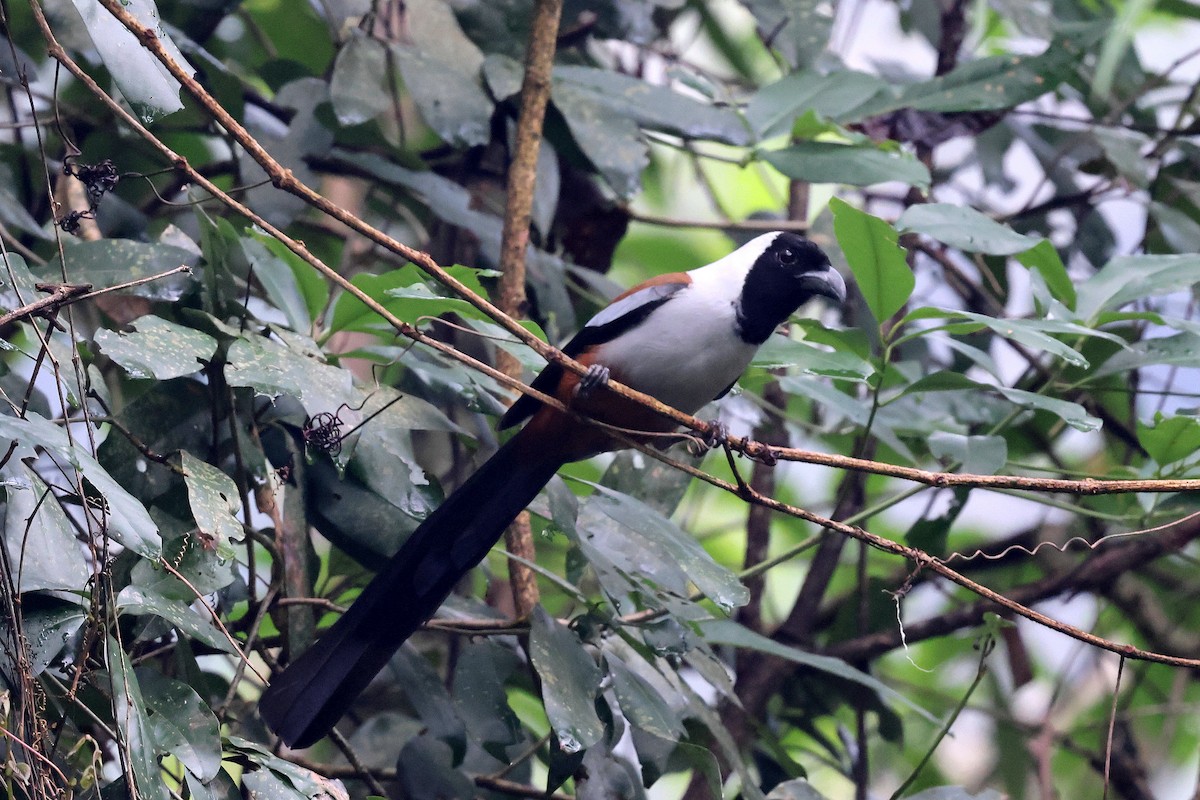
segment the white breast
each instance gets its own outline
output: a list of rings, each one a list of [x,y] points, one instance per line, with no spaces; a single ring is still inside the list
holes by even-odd
[[[749,364],[757,348],[738,336],[735,304],[745,276],[721,261],[688,273],[693,282],[658,308],[640,325],[598,348],[598,361],[611,369],[620,381],[686,413],[694,413],[737,380]]]

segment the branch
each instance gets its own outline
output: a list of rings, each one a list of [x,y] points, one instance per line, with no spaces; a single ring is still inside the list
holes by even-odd
[[[509,168],[500,257],[499,306],[505,314],[515,317],[522,316],[526,304],[525,283],[525,256],[528,251],[537,168],[545,115],[550,93],[552,68],[557,46],[557,33],[562,11],[562,0],[538,0],[535,6],[528,45],[513,158]],[[509,564],[511,588],[518,618],[530,613],[540,600],[535,572],[519,560],[511,559]],[[523,511],[505,531],[506,549],[527,561],[535,561],[536,556],[528,512]],[[497,366],[508,375],[518,379],[522,373],[522,365],[515,357],[500,349],[497,354]]]
[[[62,307],[69,304],[81,296],[91,291],[92,286],[88,284],[77,285],[69,284],[38,283],[34,287],[40,291],[50,291],[51,295],[39,299],[6,313],[0,316],[0,326],[31,316],[52,316]]]

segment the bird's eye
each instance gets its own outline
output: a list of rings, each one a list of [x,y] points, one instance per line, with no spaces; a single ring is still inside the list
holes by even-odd
[[[784,265],[791,265],[797,262],[797,255],[791,248],[785,248],[779,251],[778,256],[779,262]]]

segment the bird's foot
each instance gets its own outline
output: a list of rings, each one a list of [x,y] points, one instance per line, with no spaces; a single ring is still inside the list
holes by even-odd
[[[723,444],[728,437],[729,433],[728,426],[718,420],[707,420],[708,432],[693,437],[688,444],[689,451],[696,456],[702,455]]]
[[[610,370],[605,366],[597,364],[591,364],[585,374],[581,377],[574,390],[574,398],[580,400],[586,400],[593,392],[607,384],[610,378]]]

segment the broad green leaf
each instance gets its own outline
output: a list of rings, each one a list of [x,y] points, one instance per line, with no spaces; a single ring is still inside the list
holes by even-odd
[[[440,676],[430,662],[409,645],[402,648],[392,660],[384,674],[393,678],[431,734],[449,746],[456,760],[461,760],[467,746],[465,725]]]
[[[853,353],[823,350],[806,343],[781,336],[772,336],[757,352],[752,362],[752,366],[765,369],[786,368],[797,369],[804,374],[859,381],[864,381],[874,373],[873,366]]]
[[[310,416],[325,412],[334,413],[345,403],[355,407],[358,403],[350,372],[346,370],[324,363],[266,337],[248,335],[231,345],[227,354],[226,379],[230,385],[252,388],[256,393],[270,397],[288,395],[298,399]]]
[[[1017,254],[1016,258],[1024,266],[1039,273],[1045,281],[1052,295],[1074,311],[1076,304],[1076,292],[1074,284],[1070,278],[1056,248],[1049,240],[1043,239],[1027,251]]]
[[[1116,353],[1089,375],[1092,380],[1150,365],[1161,364],[1185,367],[1194,367],[1200,363],[1200,333],[1192,332],[1182,332],[1170,336],[1143,340],[1135,343],[1125,350]]]
[[[882,149],[875,146],[843,144],[821,141],[801,141],[779,150],[760,152],[761,158],[789,178],[814,183],[831,183],[858,186],[867,186],[894,181],[922,188],[928,187],[931,179],[927,168],[913,156],[903,151]]]
[[[176,324],[149,314],[131,323],[135,330],[127,333],[120,333],[106,329],[97,330],[95,341],[102,351],[123,368],[133,378],[164,380],[198,373],[217,351],[217,340],[196,329]]]
[[[1072,427],[1083,432],[1099,431],[1103,421],[1091,415],[1078,403],[1022,390],[1004,387],[996,387],[996,390],[1012,403],[1025,407],[1048,412],[1057,416]]]
[[[641,174],[649,164],[649,149],[636,122],[625,115],[613,112],[598,102],[594,93],[568,83],[556,86],[552,95],[554,106],[562,115],[578,147],[613,190],[622,197],[632,197],[641,191]]]
[[[430,278],[413,264],[380,274],[360,274],[352,279],[353,284],[396,316],[409,323],[418,324],[421,316],[436,316],[450,311],[473,319],[486,319],[485,315],[468,302],[453,295],[450,289],[439,287],[441,293],[435,293],[428,285]],[[333,331],[350,330],[377,331],[388,324],[356,297],[344,292],[337,300],[330,325]],[[489,295],[480,281],[481,277],[496,274],[488,271],[456,265],[447,268],[447,272],[473,292],[485,298]]]
[[[241,506],[237,487],[232,478],[214,466],[183,451],[182,456],[182,468],[192,514],[206,547],[215,548],[219,556],[231,560],[234,556],[232,543],[242,541],[245,531],[236,516]]]
[[[826,796],[817,791],[807,780],[801,778],[790,780],[775,786],[767,796],[765,800],[827,800]]]
[[[956,786],[942,786],[928,789],[909,796],[906,800],[1003,800],[1004,795],[994,790],[985,790],[977,794],[972,793],[962,787]]]
[[[991,219],[973,208],[948,203],[928,203],[910,206],[895,223],[900,231],[922,233],[951,246],[967,251],[998,255],[1011,255],[1028,251],[1041,241],[1021,234]]]
[[[400,783],[403,793],[398,796],[415,800],[468,799],[477,795],[472,781],[457,767],[461,760],[456,757],[449,746],[428,733],[424,733],[407,741],[401,751],[397,765]]]
[[[1182,415],[1165,417],[1160,412],[1155,414],[1152,426],[1139,421],[1137,425],[1138,440],[1154,460],[1161,466],[1165,466],[1200,452],[1200,418]]]
[[[232,653],[236,650],[226,636],[218,629],[207,611],[197,611],[185,602],[160,595],[149,587],[126,585],[117,596],[117,606],[120,612],[136,615],[153,615],[170,622],[184,635],[223,652]]]
[[[103,496],[105,509],[94,510],[93,514],[103,519],[111,535],[125,547],[145,558],[156,559],[160,553],[161,542],[157,527],[144,506],[111,477],[95,458],[82,449],[78,441],[70,442],[65,431],[33,412],[28,412],[25,419],[0,415],[0,438],[12,440],[18,444],[18,454],[25,450],[30,457],[34,447],[42,448],[57,460],[61,467],[78,469],[92,486]]]
[[[811,112],[820,117],[838,122],[855,120],[856,109],[880,93],[889,91],[889,85],[877,76],[850,70],[838,70],[828,74],[806,71],[794,72],[760,89],[750,99],[744,115],[760,139],[788,133],[792,128],[794,120],[803,113]]]
[[[1003,437],[983,435],[970,436],[946,432],[937,432],[928,439],[931,454],[938,458],[949,459],[961,464],[961,471],[966,473],[991,475],[997,473],[1007,461],[1007,443]]]
[[[605,662],[622,712],[632,725],[664,739],[674,740],[679,738],[683,730],[679,714],[661,692],[669,686],[656,687],[636,669],[610,653],[606,653]],[[652,669],[646,662],[642,662],[645,671]]]
[[[0,475],[6,496],[3,538],[14,584],[19,593],[47,589],[77,592],[84,591],[91,574],[71,522],[49,488],[37,473],[23,462],[11,462]]]
[[[586,507],[591,511],[599,511],[618,524],[624,531],[610,531],[611,540],[596,544],[606,550],[609,557],[629,574],[649,579],[659,586],[681,597],[688,596],[690,583],[727,611],[749,601],[748,591],[732,572],[715,562],[699,543],[669,519],[642,502],[598,484],[591,484],[597,491],[587,500]]]
[[[881,324],[901,309],[910,297],[915,286],[915,278],[906,261],[906,251],[897,244],[898,234],[894,228],[879,218],[854,208],[838,198],[833,198],[830,203],[834,218],[835,233],[853,273],[859,289],[876,320]]]
[[[929,423],[925,419],[897,418],[885,407],[873,416],[870,402],[857,399],[842,392],[825,382],[802,376],[788,376],[779,377],[780,387],[787,393],[808,397],[825,407],[826,411],[836,419],[845,419],[860,427],[871,424],[870,433],[911,463],[916,461],[915,456],[899,437],[894,426],[898,423],[908,430],[915,423],[925,426]]]
[[[285,794],[261,794],[256,796],[267,798],[279,797],[293,800],[298,792],[300,797],[316,800],[327,800],[344,797],[345,790],[338,781],[332,780],[274,754],[264,746],[235,735],[229,735],[226,740],[226,746],[232,761],[246,761],[251,767],[243,775],[244,780],[249,780],[251,775],[268,773],[280,781],[276,784]]]
[[[127,655],[117,640],[109,634],[107,638],[106,651],[116,729],[128,756],[132,773],[140,796],[152,800],[168,800],[169,796],[158,763],[158,750],[136,674]]]
[[[338,53],[330,80],[330,97],[338,122],[345,126],[359,125],[392,108],[393,98],[389,86],[388,73],[390,69],[386,49],[382,42],[366,35],[360,28],[353,28]]]
[[[1031,348],[1049,353],[1062,359],[1071,365],[1087,369],[1089,365],[1086,359],[1076,350],[1050,335],[1047,331],[1097,335],[1105,339],[1113,335],[1087,328],[1052,321],[1025,319],[999,319],[978,313],[945,309],[936,309],[942,314],[951,318],[967,320],[989,328],[998,335],[1018,342]]]
[[[52,238],[36,220],[8,187],[0,186],[0,223],[12,229],[23,232],[44,240]]]
[[[162,273],[183,265],[194,266],[200,259],[194,252],[171,245],[146,243],[126,239],[104,239],[96,241],[77,242],[64,249],[67,277],[71,282],[91,284],[95,289],[107,288]],[[127,290],[131,294],[157,300],[176,301],[195,280],[191,274],[180,273],[168,277],[142,284]],[[36,271],[39,280],[60,281],[62,274],[62,263],[58,255],[47,264]]]
[[[1076,429],[1085,432],[1097,431],[1101,427],[1102,421],[1092,416],[1079,404],[1069,401],[1017,389],[980,383],[958,373],[938,372],[922,378],[904,389],[905,394],[935,391],[972,391],[990,394],[1000,394],[1013,404],[1027,408],[1046,411],[1059,417]]]
[[[87,33],[121,93],[146,124],[183,108],[179,82],[153,54],[139,42],[136,36],[99,3],[92,0],[73,0],[73,4],[83,19]],[[126,10],[156,34],[158,44],[164,47],[174,61],[189,72],[194,72],[162,24],[154,0],[123,0],[122,4]]]
[[[626,118],[640,127],[677,135],[687,139],[713,140],[735,145],[744,145],[750,142],[749,132],[739,116],[730,109],[699,101],[666,87],[614,71],[583,66],[561,65],[554,68],[554,83],[551,96],[554,103],[559,104],[559,94],[568,87],[580,101],[592,104],[601,115],[614,115]]]
[[[44,603],[31,604],[22,610],[22,629],[28,645],[29,673],[36,676],[42,673],[64,650],[72,654],[78,652],[76,638],[90,614],[89,608],[49,597]]]
[[[167,677],[152,668],[135,669],[149,716],[148,723],[150,736],[158,753],[175,755],[191,773],[203,781],[211,781],[220,769],[222,756],[220,730],[216,716],[190,685]]]
[[[546,711],[562,749],[569,753],[577,752],[598,743],[604,737],[604,727],[597,716],[594,704],[603,674],[575,634],[555,620],[539,605],[533,611],[530,620],[530,658],[541,679]]]
[[[998,110],[1011,108],[1055,90],[1059,84],[1068,79],[1084,57],[1084,49],[1105,33],[1102,25],[1077,27],[1055,38],[1039,56],[1000,55],[966,62],[950,72],[927,81],[908,85],[889,100],[880,98],[862,111],[874,115],[906,107],[919,110],[944,112]]]
[[[818,0],[752,0],[745,4],[755,16],[758,30],[764,35],[771,34],[771,45],[778,50],[793,68],[809,66],[823,53],[828,43],[833,23],[833,6]]]
[[[731,620],[720,620],[714,619],[698,622],[705,641],[712,645],[725,645],[753,650],[773,655],[860,685],[875,693],[883,700],[901,703],[913,709],[930,721],[934,721],[934,717],[905,696],[872,676],[853,667],[840,659],[819,655],[784,645],[751,630]]]
[[[1200,254],[1150,255],[1124,256],[1115,258],[1077,287],[1078,295],[1077,312],[1081,320],[1091,321],[1103,311],[1116,310],[1134,301],[1187,289],[1200,282]]]
[[[521,740],[521,723],[509,704],[505,681],[519,665],[516,655],[511,649],[489,640],[468,643],[458,655],[455,664],[453,686],[454,702],[471,738],[497,759],[506,759],[505,749]]]
[[[405,41],[391,48],[405,85],[426,123],[437,135],[450,144],[472,146],[486,144],[490,133],[490,121],[494,106],[483,87],[479,76],[484,54],[463,33],[450,6],[435,0],[410,0],[407,6]]]
[[[299,333],[308,333],[313,323],[324,310],[329,298],[329,288],[324,279],[316,270],[276,239],[252,228],[240,241],[245,256],[254,269],[254,274],[262,284],[272,302],[284,312],[292,329]]]

